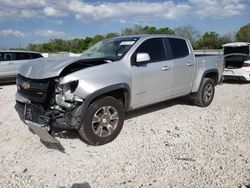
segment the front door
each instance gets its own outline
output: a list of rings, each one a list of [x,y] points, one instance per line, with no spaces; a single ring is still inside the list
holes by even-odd
[[[137,49],[132,57],[135,57],[137,53],[148,53],[150,57],[150,61],[148,63],[141,65],[136,65],[132,66],[132,81],[133,79],[132,86],[132,106],[135,108],[158,102],[164,99],[167,99],[170,95],[171,70],[171,66],[170,62],[166,58],[166,54],[164,49],[163,40],[162,38],[152,38],[154,39],[149,39],[143,42]]]

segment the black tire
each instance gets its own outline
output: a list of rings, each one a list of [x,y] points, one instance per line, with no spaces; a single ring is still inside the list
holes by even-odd
[[[123,126],[124,120],[124,112],[123,107],[120,101],[110,96],[106,96],[108,97],[101,98],[93,102],[89,107],[86,114],[85,119],[79,130],[79,133],[83,140],[85,142],[90,145],[103,145],[108,143],[114,140],[119,134]]]
[[[213,100],[215,92],[215,87],[214,80],[213,80],[210,78],[204,78],[202,81],[201,85],[198,92],[193,95],[193,100],[195,105],[202,107],[206,107],[210,105]]]

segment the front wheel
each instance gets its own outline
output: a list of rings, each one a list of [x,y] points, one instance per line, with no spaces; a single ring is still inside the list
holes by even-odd
[[[124,111],[121,102],[113,97],[108,96],[97,100],[92,103],[89,107],[83,124],[82,125],[79,130],[80,135],[87,144],[94,145],[102,145],[110,142],[114,140],[119,134],[123,126],[124,120]]]
[[[206,107],[210,105],[213,100],[215,92],[215,87],[214,80],[213,80],[210,78],[204,78],[202,81],[201,85],[198,92],[193,95],[193,97],[194,103],[198,106],[202,107]]]

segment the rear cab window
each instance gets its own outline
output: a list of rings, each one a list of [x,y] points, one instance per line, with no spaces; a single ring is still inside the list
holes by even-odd
[[[183,58],[189,55],[189,50],[186,40],[177,38],[169,38],[167,39],[166,39],[164,43],[165,43],[166,49],[170,54],[171,52],[171,59]]]

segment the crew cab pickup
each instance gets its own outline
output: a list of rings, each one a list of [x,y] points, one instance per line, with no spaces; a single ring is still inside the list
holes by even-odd
[[[195,104],[201,107],[207,107],[212,102],[215,92],[215,86],[220,81],[223,70],[223,56],[202,56],[195,58],[194,52],[190,43],[187,39],[181,37],[168,35],[138,35],[134,36],[126,36],[105,40],[98,43],[91,47],[78,58],[44,59],[38,59],[30,64],[21,66],[17,80],[17,89],[16,98],[19,111],[24,114],[24,121],[43,141],[50,142],[56,142],[55,138],[50,135],[51,131],[56,128],[67,129],[76,129],[85,142],[91,145],[100,145],[108,143],[115,139],[120,132],[123,126],[125,116],[125,112],[163,101],[187,95],[191,96]]]

